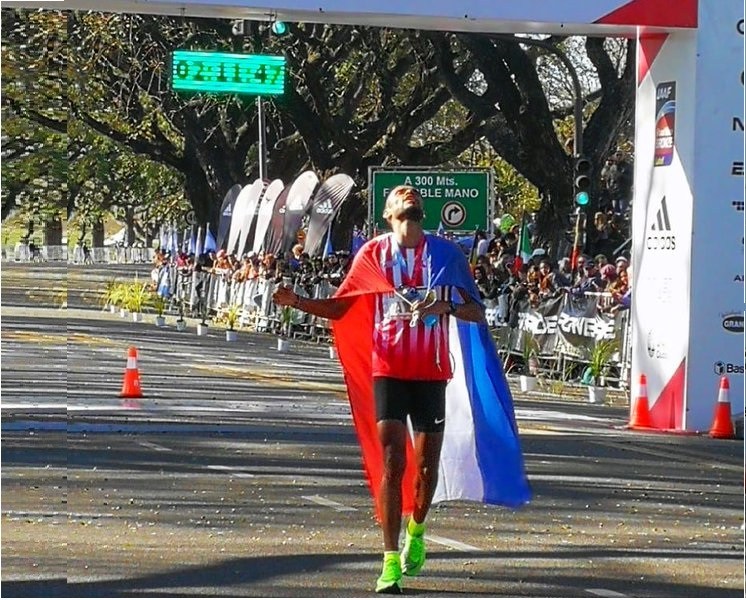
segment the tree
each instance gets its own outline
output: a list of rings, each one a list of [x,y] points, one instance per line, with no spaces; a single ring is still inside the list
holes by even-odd
[[[463,34],[428,34],[436,51],[436,62],[452,94],[476,117],[484,120],[484,134],[498,154],[538,188],[543,199],[537,220],[538,238],[556,252],[564,231],[556,225],[565,221],[572,208],[572,161],[555,129],[555,123],[571,112],[571,107],[552,107],[536,68],[536,59],[541,49],[529,50],[521,45],[520,38],[506,39],[502,36]],[[589,115],[584,126],[584,152],[595,165],[601,165],[630,119],[634,103],[634,47],[632,39],[627,42],[627,60],[620,70],[605,49],[603,38],[589,38],[585,40],[586,53],[596,72],[600,87],[594,91],[586,108]],[[472,74],[478,71],[484,81],[482,88],[474,90]],[[465,61],[473,66],[469,76],[458,76],[457,65],[462,71]],[[551,44],[560,44],[564,38],[549,38]]]
[[[565,220],[571,204],[571,163],[556,128],[570,114],[560,95],[548,98],[536,69],[542,65],[541,52],[500,36],[411,31],[316,24],[291,24],[288,37],[272,38],[263,24],[252,22],[246,38],[232,38],[229,21],[88,13],[69,15],[70,62],[68,96],[72,116],[101,135],[183,175],[186,195],[200,222],[215,222],[223,195],[235,183],[245,184],[257,176],[256,111],[252,99],[236,97],[177,96],[168,87],[169,52],[180,47],[285,54],[291,79],[284,97],[266,102],[268,117],[269,176],[289,181],[304,169],[314,169],[322,179],[340,170],[356,178],[359,202],[347,202],[334,236],[363,220],[368,166],[384,165],[456,165],[465,159],[473,145],[488,142],[498,157],[508,163],[537,188],[542,198],[539,214],[539,236],[556,248],[559,242],[556,224]],[[586,95],[586,151],[597,164],[607,154],[632,110],[634,60],[619,69],[599,38],[588,38],[583,46],[600,85]],[[564,43],[562,38],[550,38],[550,44]]]
[[[2,201],[2,219],[6,218],[15,208],[20,207],[29,218],[38,217],[45,221],[58,220],[64,212],[67,189],[66,72],[66,19],[57,13],[18,13],[2,10],[2,53],[3,106],[2,111],[2,174],[3,178]]]

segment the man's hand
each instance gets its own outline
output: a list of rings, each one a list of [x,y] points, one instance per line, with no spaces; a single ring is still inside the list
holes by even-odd
[[[426,299],[426,300],[414,302],[412,306],[412,312],[419,312],[420,318],[424,318],[429,315],[434,315],[439,316],[448,313],[450,307],[450,303],[443,300],[439,300],[432,302]]]
[[[278,286],[277,290],[272,294],[272,299],[275,304],[282,306],[293,306],[298,302],[298,297],[290,287]]]

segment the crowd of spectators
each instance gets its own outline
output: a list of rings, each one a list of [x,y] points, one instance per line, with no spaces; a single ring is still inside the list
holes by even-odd
[[[528,260],[523,261],[517,255],[519,225],[515,225],[510,231],[491,237],[484,233],[478,233],[475,237],[476,247],[473,256],[473,274],[481,297],[487,307],[497,309],[497,320],[499,324],[517,325],[518,307],[527,303],[536,309],[543,301],[556,299],[564,295],[576,300],[585,298],[597,302],[599,310],[610,315],[629,307],[631,293],[628,260],[624,255],[612,256],[604,252],[578,255],[574,266],[568,257],[553,261],[543,249],[535,249]],[[271,253],[247,253],[240,258],[223,250],[206,253],[198,257],[182,252],[174,256],[158,251],[155,256],[154,282],[158,282],[158,271],[162,265],[174,264],[184,278],[190,280],[193,272],[215,276],[234,283],[244,282],[259,278],[278,284],[299,286],[312,298],[315,286],[324,281],[335,287],[340,285],[349,267],[351,257],[349,252],[339,251],[324,257],[310,257],[299,243],[279,258]],[[604,213],[597,213],[594,219],[598,227],[607,227],[609,222]]]
[[[271,253],[248,252],[240,258],[221,249],[203,254],[195,259],[195,255],[180,252],[174,257],[167,253],[157,251],[155,257],[154,282],[161,266],[174,263],[181,275],[191,278],[192,272],[210,274],[235,283],[240,283],[260,278],[277,284],[281,283],[299,285],[311,296],[316,285],[322,281],[326,281],[333,286],[339,286],[344,278],[350,263],[350,252],[338,251],[323,258],[319,257],[312,258],[303,251],[303,246],[298,244],[280,258]]]

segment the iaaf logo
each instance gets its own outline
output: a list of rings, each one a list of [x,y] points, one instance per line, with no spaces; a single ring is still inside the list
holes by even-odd
[[[722,327],[727,331],[734,333],[744,333],[744,314],[734,313],[725,314],[721,313],[722,321]]]
[[[650,227],[650,232],[646,239],[646,248],[649,250],[676,250],[676,237],[672,230],[665,195],[661,200],[660,206],[656,214],[656,220]]]
[[[713,369],[716,375],[735,374],[744,374],[744,364],[725,363],[721,361],[716,361],[713,366]]]

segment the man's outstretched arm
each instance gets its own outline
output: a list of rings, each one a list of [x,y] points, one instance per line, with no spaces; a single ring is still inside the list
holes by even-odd
[[[312,299],[297,295],[289,288],[283,287],[279,287],[275,292],[272,297],[273,302],[281,306],[289,306],[310,314],[323,318],[334,320],[339,319],[345,314],[352,304],[354,300],[353,298],[340,298]]]

